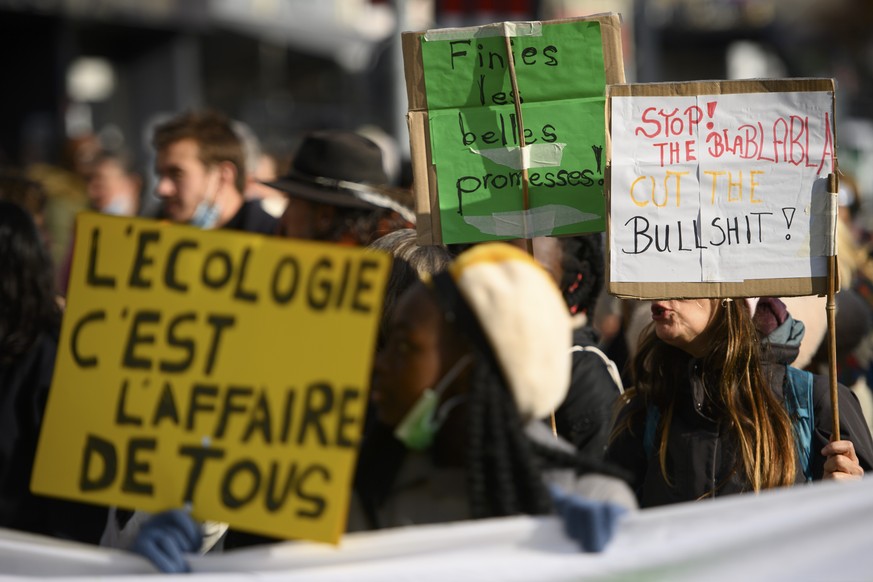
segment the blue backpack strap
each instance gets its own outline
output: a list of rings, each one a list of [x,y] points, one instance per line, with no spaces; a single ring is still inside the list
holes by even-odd
[[[644,448],[647,460],[650,457],[654,449],[655,439],[660,417],[660,412],[657,406],[652,405],[647,407],[646,418],[643,440]]]
[[[797,455],[807,481],[812,481],[811,460],[812,437],[814,425],[813,396],[813,375],[809,372],[786,365],[786,373],[784,385],[785,405],[791,419],[795,434]]]

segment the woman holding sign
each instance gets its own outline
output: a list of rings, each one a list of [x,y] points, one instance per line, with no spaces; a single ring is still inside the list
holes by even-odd
[[[792,319],[779,299],[767,298],[758,303],[754,300],[708,299],[656,301],[651,305],[652,322],[643,332],[633,363],[634,387],[624,395],[625,406],[620,412],[606,457],[629,471],[641,506],[645,507],[792,485],[810,480],[859,478],[873,466],[873,442],[855,398],[846,387],[840,386],[839,413],[843,439],[830,442],[832,412],[828,379],[791,368],[803,335],[803,324]]]

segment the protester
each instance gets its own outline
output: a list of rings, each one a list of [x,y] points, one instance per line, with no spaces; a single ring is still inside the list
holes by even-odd
[[[630,483],[644,507],[793,485],[807,480],[860,478],[873,464],[873,442],[855,398],[844,386],[839,387],[840,440],[832,442],[829,380],[786,367],[795,358],[804,327],[790,316],[779,299],[761,299],[753,319],[750,315],[750,302],[740,299],[663,300],[651,302],[651,324],[646,328],[633,362],[634,387],[623,396],[625,404],[618,418],[606,458],[631,472]]]
[[[243,192],[247,200],[257,199],[261,206],[267,213],[276,218],[280,218],[287,204],[287,199],[278,191],[263,184],[274,181],[280,176],[278,156],[264,150],[260,141],[250,126],[240,121],[234,120],[231,125],[242,143],[245,156],[246,180]]]
[[[103,213],[120,216],[134,216],[139,212],[142,179],[134,170],[128,157],[124,153],[104,151],[97,154],[86,174],[86,183],[89,205],[93,209]]]
[[[804,325],[804,333],[796,350],[794,360],[788,363],[797,368],[806,369],[824,340],[827,331],[826,308],[826,297],[811,295],[780,298],[793,318]],[[631,360],[641,341],[641,335],[651,320],[650,302],[626,299],[623,303],[626,311],[626,319],[624,325],[624,333],[627,352],[629,356],[623,373],[627,384],[632,384]]]
[[[557,434],[574,445],[580,455],[593,459],[602,459],[612,424],[613,407],[621,392],[621,382],[615,365],[596,347],[597,335],[589,323],[589,315],[593,313],[599,291],[603,283],[604,263],[600,235],[563,238],[541,237],[533,239],[534,256],[559,285],[570,313],[573,330],[571,383],[566,397],[555,412]],[[388,283],[378,345],[380,350],[384,347],[386,333],[393,319],[397,296],[417,279],[404,259],[408,259],[424,280],[445,269],[452,258],[444,245],[419,246],[415,231],[406,228],[377,239],[370,247],[392,251],[395,256],[395,263]],[[385,475],[394,473],[402,462],[404,450],[392,434],[393,428],[368,417],[368,429],[361,448],[359,466],[377,465],[379,469],[359,472],[356,476],[356,489],[362,497],[380,490]],[[520,247],[523,241],[512,241]]]
[[[57,350],[61,313],[56,301],[51,263],[45,244],[31,216],[18,205],[0,199],[0,341],[0,527],[9,528],[83,542],[97,543],[106,521],[106,508],[44,497],[30,493],[29,484]]]
[[[245,200],[243,193],[246,185],[246,154],[242,140],[230,119],[214,110],[182,114],[156,127],[153,137],[153,144],[157,152],[156,169],[158,180],[156,191],[162,202],[161,215],[174,222],[185,223],[205,229],[219,228],[273,235],[276,229],[276,220],[264,211],[257,200]],[[153,516],[146,512],[126,512],[111,508],[106,528],[101,539],[101,545],[123,548],[135,547],[140,551],[155,549],[156,553],[151,557],[162,556],[165,540],[149,546],[146,542],[162,539],[156,532],[163,527],[169,527],[176,522],[161,514]],[[208,521],[202,525],[199,538],[186,537],[193,545],[190,550],[208,551],[218,543],[227,530],[227,523]],[[185,564],[178,558],[177,563]]]
[[[870,247],[862,242],[865,233],[856,221],[861,211],[861,199],[856,181],[846,172],[841,172],[838,196],[837,249],[837,262],[839,269],[840,292],[835,296],[836,317],[835,322],[836,333],[837,371],[839,381],[848,386],[858,398],[869,427],[873,430],[873,354],[873,260],[870,255]],[[824,341],[811,365],[811,369],[827,370],[829,365],[826,348],[829,344]]]
[[[600,459],[605,451],[612,424],[614,406],[623,389],[618,367],[598,348],[599,338],[591,322],[604,277],[604,254],[599,233],[585,236],[535,239],[534,251],[538,259],[556,277],[573,321],[572,368],[570,386],[566,397],[555,412],[556,432],[574,445],[580,454]]]
[[[380,322],[377,343],[377,351],[384,345],[385,335],[392,318],[399,297],[414,283],[446,269],[453,257],[444,245],[418,245],[417,234],[414,229],[405,228],[386,234],[375,241],[368,247],[391,253],[394,258],[390,277],[387,283]]]
[[[16,204],[28,212],[46,244],[50,244],[49,235],[45,228],[45,218],[44,213],[47,202],[47,194],[38,182],[28,179],[23,171],[11,167],[2,167],[0,171],[0,200]]]
[[[453,258],[448,249],[443,245],[419,245],[415,229],[400,229],[379,238],[371,244],[370,248],[391,252],[394,257],[391,272],[386,287],[376,346],[376,357],[386,346],[388,332],[392,324],[400,297],[417,282],[428,281],[437,273],[447,269]],[[394,475],[404,461],[407,449],[394,435],[395,426],[383,423],[378,419],[371,399],[367,412],[363,437],[360,448],[354,486],[361,499],[368,499],[374,494],[379,496],[388,475]]]
[[[262,151],[259,160],[246,191],[246,197],[259,200],[264,210],[277,219],[281,217],[288,203],[288,199],[280,192],[265,185],[265,183],[277,180],[280,175],[280,165],[279,156],[270,152]]]
[[[599,335],[591,324],[595,306],[604,281],[604,251],[600,234],[573,237],[535,237],[528,242],[523,239],[513,239],[507,242],[521,249],[530,245],[534,257],[558,284],[572,318],[573,333],[571,382],[566,398],[554,412],[555,430],[562,437],[574,445],[580,454],[600,459],[604,453],[612,425],[614,404],[624,388],[618,366],[599,348]],[[469,244],[449,245],[453,252],[461,253],[475,246]]]
[[[417,283],[400,299],[384,349],[378,354],[374,371],[373,397],[381,423],[395,428],[395,435],[409,449],[396,475],[382,475],[383,491],[372,491],[368,500],[357,494],[349,519],[349,531],[518,514],[546,514],[556,506],[549,494],[549,485],[560,485],[565,491],[615,505],[579,500],[575,507],[587,506],[594,515],[614,515],[612,507],[635,507],[633,496],[620,480],[603,474],[609,470],[601,463],[582,460],[568,442],[554,438],[540,420],[549,414],[566,395],[570,370],[571,320],[560,294],[549,275],[526,253],[503,243],[479,245],[460,255],[447,272],[435,275],[431,284]],[[584,546],[595,533],[611,528],[611,520],[596,527],[581,516],[578,524],[589,523],[582,541]],[[564,503],[566,494],[555,494]]]
[[[142,181],[139,175],[135,172],[127,155],[123,153],[101,150],[91,160],[84,171],[84,175],[89,209],[103,213],[118,216],[134,216],[139,212]],[[58,287],[61,295],[66,296],[75,244],[75,232],[73,240],[69,246],[68,253],[60,265],[58,273]]]
[[[447,268],[451,262],[452,256],[448,249],[443,245],[419,245],[417,232],[411,228],[405,228],[383,235],[368,246],[372,248],[390,252],[393,256],[406,260],[423,280],[430,276]]]
[[[61,265],[70,252],[72,247],[76,215],[81,211],[87,209],[88,204],[85,180],[89,169],[101,149],[100,137],[89,129],[73,130],[63,141],[59,155],[59,164],[40,161],[26,165],[27,178],[38,183],[47,196],[46,203],[43,211],[44,225],[39,226],[49,232],[50,251],[53,265]]]
[[[288,204],[280,219],[278,234],[285,237],[330,242],[355,246],[366,246],[381,236],[398,229],[410,227],[415,222],[414,213],[409,209],[410,193],[387,187],[388,179],[383,168],[381,151],[375,143],[356,133],[337,130],[324,130],[309,133],[304,138],[293,160],[290,172],[281,178],[266,185],[285,193],[288,198]]]
[[[410,209],[403,204],[403,193],[385,186],[388,179],[383,168],[381,149],[369,139],[352,132],[336,130],[310,132],[303,139],[289,173],[278,180],[264,184],[285,194],[289,203],[280,220],[278,234],[285,237],[336,243],[351,246],[362,246],[407,225],[414,217]],[[385,316],[393,310],[396,299],[405,288],[418,279],[415,270],[403,258],[395,258],[390,279],[386,287],[386,296],[376,349],[383,344]],[[372,413],[368,411],[368,451],[376,441],[380,449],[386,447],[379,455],[389,463],[402,458],[402,453],[381,425],[372,422]],[[277,541],[268,537],[230,529],[222,542],[229,549]],[[448,259],[440,259],[440,251],[422,250],[408,254],[424,270],[428,261],[446,263]],[[385,250],[396,243],[389,239],[373,246]]]
[[[275,232],[276,220],[262,209],[258,200],[244,200],[244,191],[246,183],[245,156],[242,143],[227,117],[214,111],[184,113],[158,126],[154,131],[153,142],[156,152],[157,194],[161,200],[161,216],[174,222],[194,225],[201,228],[221,228],[268,234]]]

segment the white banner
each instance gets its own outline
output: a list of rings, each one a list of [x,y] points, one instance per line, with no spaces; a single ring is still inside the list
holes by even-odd
[[[659,580],[675,582],[708,580],[758,580],[795,582],[813,580],[868,581],[873,579],[873,480],[849,483],[821,483],[762,494],[737,496],[647,510],[625,517],[606,552],[585,555],[565,536],[559,519],[522,517],[407,528],[346,535],[339,547],[313,543],[288,543],[191,558],[193,572],[178,580],[267,581],[383,581],[387,580],[464,581],[596,580],[600,581]],[[0,580],[37,579],[91,580],[96,576],[126,580],[157,576],[144,559],[123,552],[72,544],[0,529]]]

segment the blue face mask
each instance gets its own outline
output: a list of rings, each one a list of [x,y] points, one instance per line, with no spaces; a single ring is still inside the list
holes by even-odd
[[[466,399],[466,394],[458,395],[448,400],[439,408],[439,400],[442,393],[472,361],[472,355],[468,354],[457,361],[437,383],[433,388],[427,388],[395,429],[394,434],[408,449],[415,451],[422,451],[428,449],[432,444],[436,434],[452,409]]]
[[[210,203],[203,200],[197,206],[192,218],[188,224],[204,229],[211,229],[216,226],[221,214],[221,207],[216,203]]]

